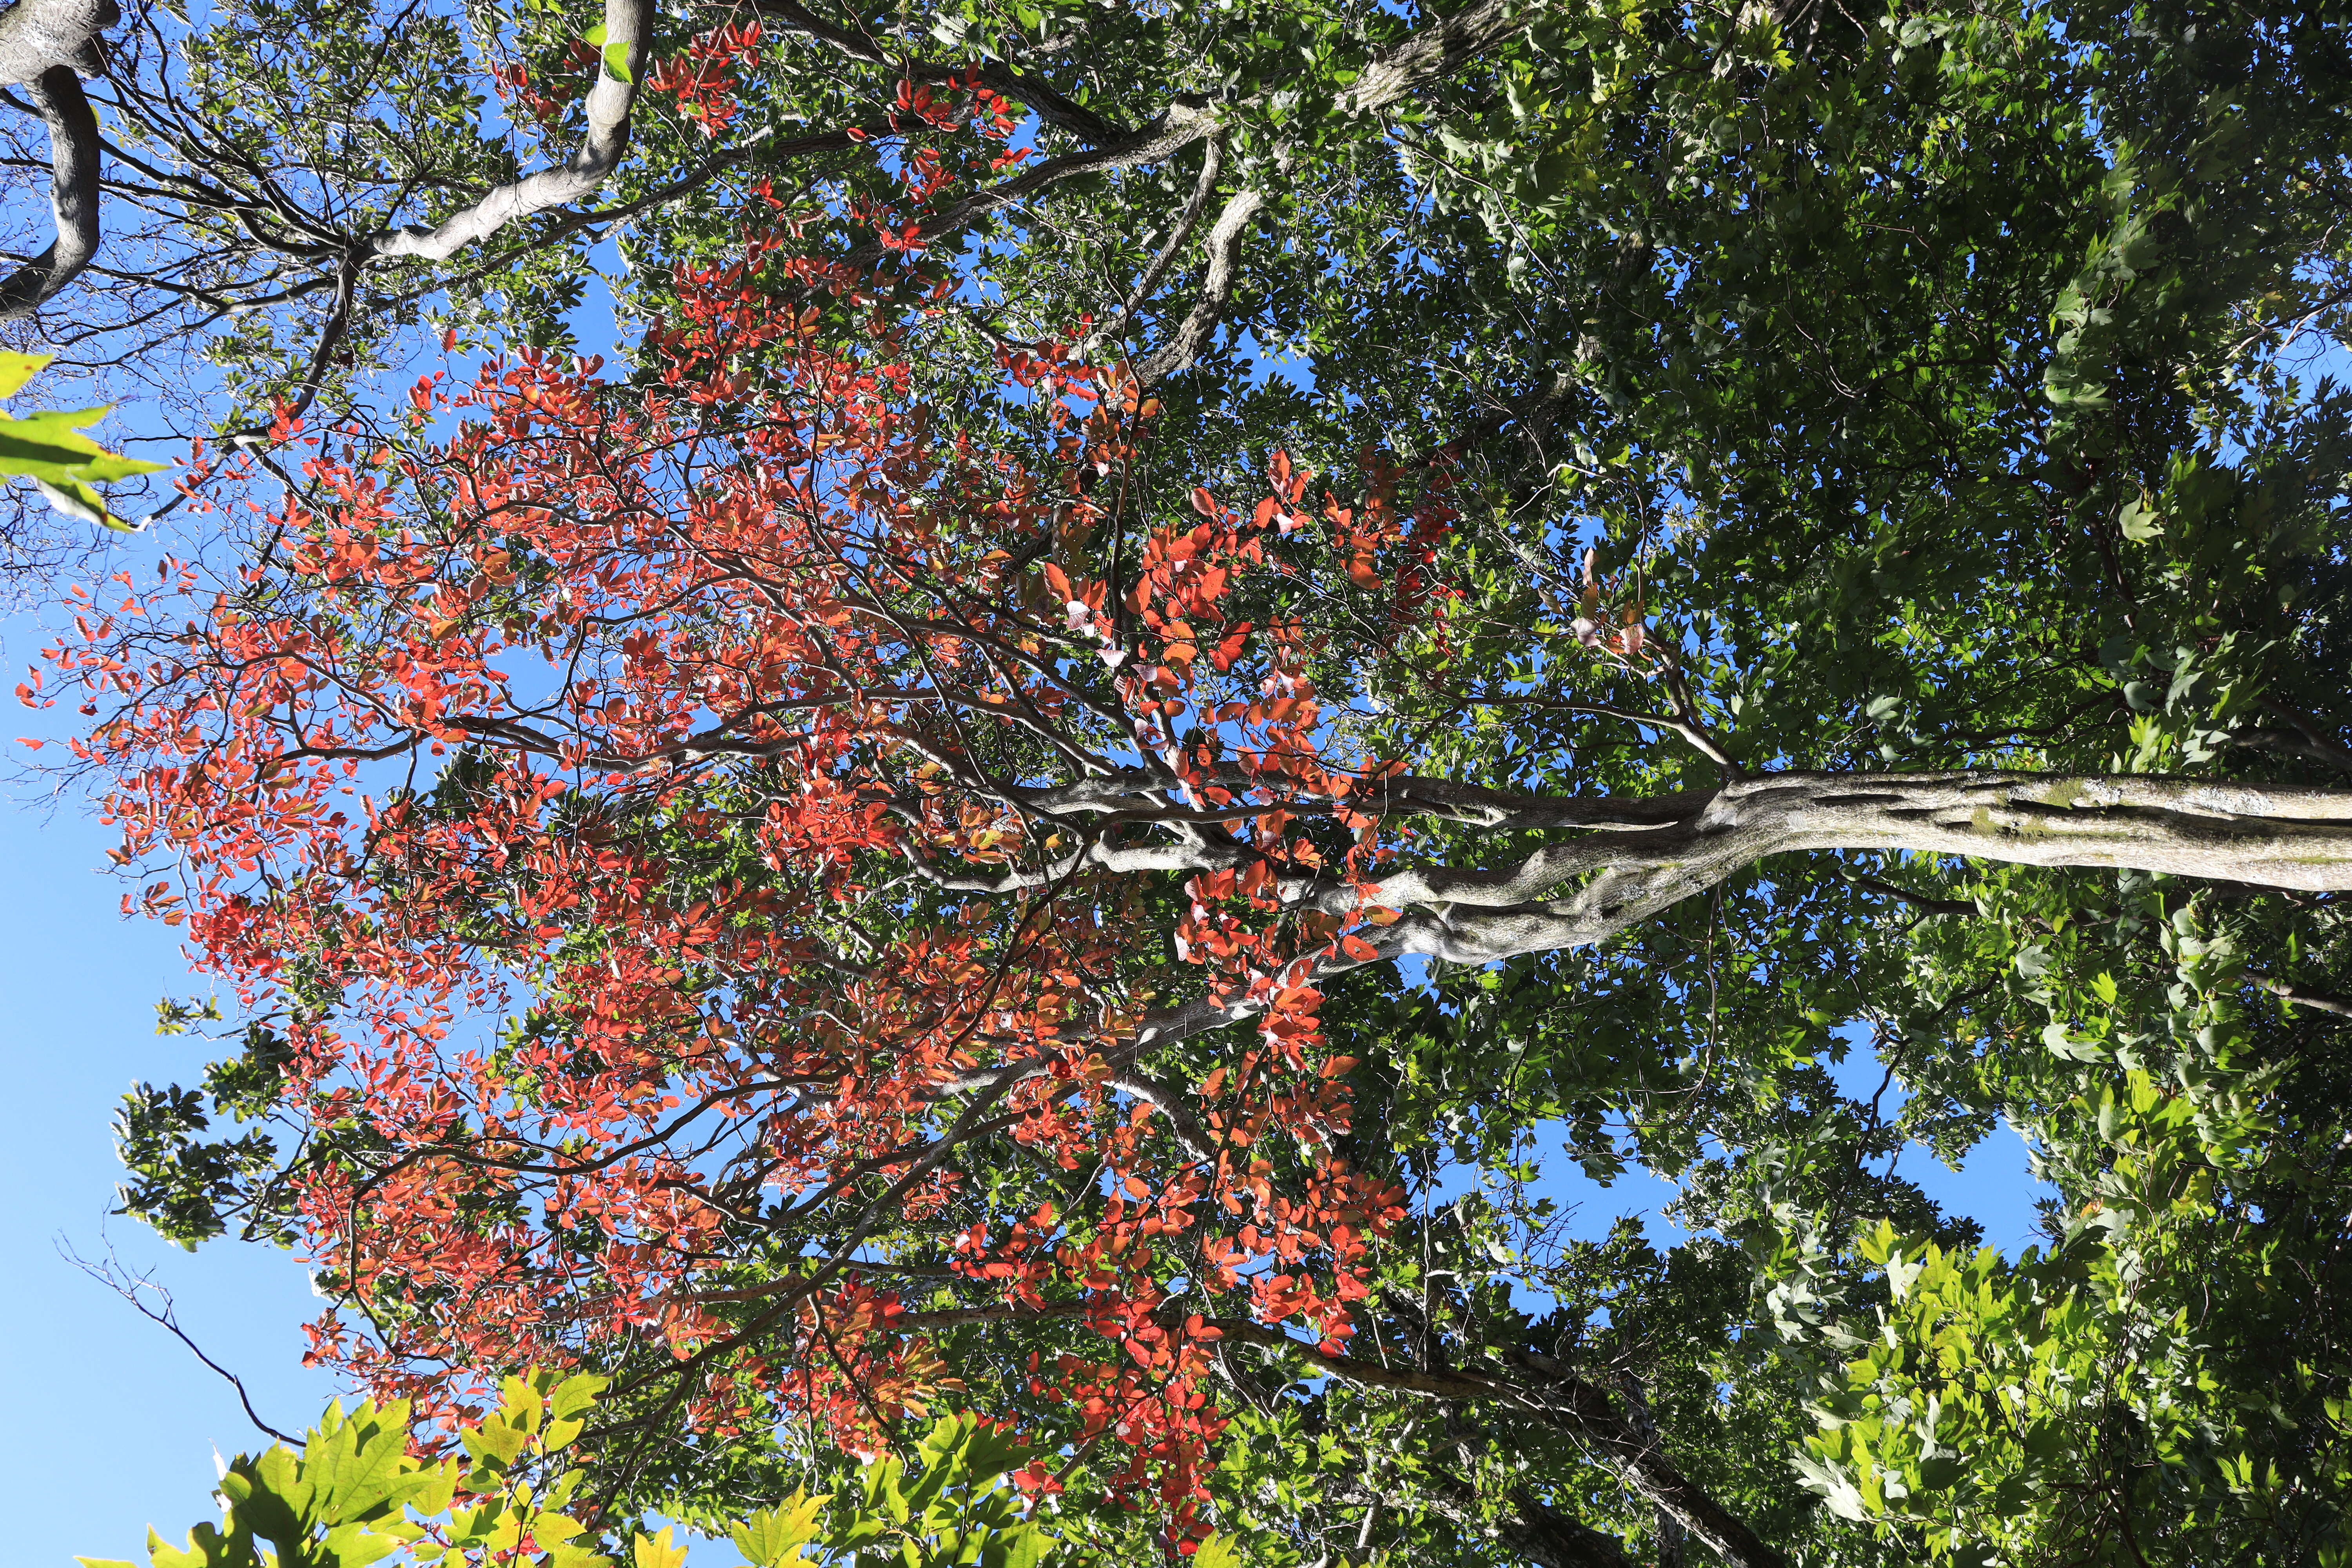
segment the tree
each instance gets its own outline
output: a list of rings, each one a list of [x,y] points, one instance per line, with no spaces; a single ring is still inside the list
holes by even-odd
[[[1003,345],[1001,390],[968,385],[959,279],[908,268],[892,289],[760,217],[645,289],[664,312],[622,373],[532,349],[326,433],[226,571],[191,559],[88,610],[41,691],[89,703],[89,769],[159,912],[236,988],[249,1033],[199,1091],[142,1089],[124,1113],[131,1208],[191,1241],[230,1226],[302,1241],[340,1300],[320,1352],[439,1412],[501,1366],[583,1362],[617,1380],[590,1447],[601,1507],[714,1521],[841,1459],[795,1451],[799,1429],[874,1454],[949,1394],[1057,1451],[1068,1512],[1183,1545],[1218,1527],[1265,1562],[1381,1552],[1444,1562],[2136,1560],[2151,1550],[2326,1562],[2342,1537],[2345,889],[2352,871],[2343,666],[2345,398],[2293,373],[2302,333],[2341,331],[2344,63],[2337,19],[2087,6],[1831,21],[1636,11],[1546,17],[1434,146],[1412,230],[1466,297],[1371,295],[1307,244],[1249,321],[1322,331],[1312,394],[1051,342]],[[2003,1259],[1895,1173],[1912,1139],[1956,1153],[2000,1116],[2028,1131],[2056,1191],[2047,1251]],[[1546,1143],[1603,1180],[1633,1160],[1680,1180],[1685,1244],[1571,1237],[1542,1205]],[[1853,1023],[1908,1095],[1896,1116],[1837,1087]],[[1051,256],[1032,244],[1013,268],[1050,302]],[[206,1142],[217,1113],[284,1123]]]

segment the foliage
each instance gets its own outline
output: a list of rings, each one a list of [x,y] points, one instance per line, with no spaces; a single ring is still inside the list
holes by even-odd
[[[88,605],[26,693],[94,708],[80,752],[145,889],[234,994],[244,1047],[202,1091],[142,1089],[123,1116],[132,1206],[173,1234],[299,1237],[336,1296],[317,1353],[451,1415],[516,1365],[590,1365],[615,1381],[583,1454],[612,1511],[710,1523],[899,1453],[935,1405],[973,1405],[1056,1456],[1061,1515],[1121,1561],[1228,1533],[1249,1561],[2135,1562],[2340,1560],[2347,1074],[2344,903],[2347,398],[2306,356],[2347,331],[2343,16],[2088,3],[1870,13],[1568,4],[1406,19],[1368,7],[911,9],[869,21],[880,60],[769,6],[776,35],[696,34],[698,121],[883,135],[645,210],[617,291],[643,337],[609,372],[523,306],[512,353],[314,424],[282,493],[233,450],[201,482],[262,507],[236,559],[192,555]],[[2026,1132],[2051,1192],[2044,1248],[2007,1260],[1899,1173],[1913,1142],[1955,1159],[2001,1121]],[[1561,1171],[1605,1184],[1634,1164],[1676,1183],[1679,1243],[1576,1224]],[[521,93],[572,70],[571,20],[533,11]],[[1193,139],[1131,163],[1097,154],[1153,125]],[[1415,75],[1464,17],[1495,25]]]
[[[179,1548],[150,1531],[150,1568],[364,1568],[382,1562],[478,1567],[530,1562],[546,1568],[679,1568],[688,1552],[673,1530],[634,1533],[620,1559],[604,1552],[590,1524],[566,1510],[583,1476],[560,1458],[591,1418],[602,1377],[535,1373],[507,1379],[498,1409],[456,1434],[466,1456],[419,1457],[415,1448],[408,1405],[363,1404],[347,1415],[334,1405],[295,1450],[281,1444],[226,1466],[218,1493],[225,1513],[220,1527],[199,1524]],[[1021,1511],[1005,1479],[1032,1461],[1029,1453],[982,1419],[950,1415],[935,1423],[918,1447],[914,1468],[894,1458],[872,1470],[859,1497],[803,1496],[752,1513],[730,1531],[734,1544],[752,1568],[807,1563],[846,1568],[1022,1568],[1085,1559]],[[83,1557],[84,1568],[135,1568],[132,1564]]]

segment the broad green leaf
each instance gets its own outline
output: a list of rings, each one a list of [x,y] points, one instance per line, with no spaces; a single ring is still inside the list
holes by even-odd
[[[611,1380],[603,1374],[582,1373],[569,1376],[555,1385],[549,1396],[549,1405],[552,1416],[566,1419],[577,1418],[592,1408],[600,1393],[608,1385]]]
[[[77,411],[52,410],[20,417],[0,416],[0,473],[16,474],[58,482],[68,480],[105,481],[160,470],[166,465],[113,455],[79,431],[105,417],[109,405]]]
[[[823,1509],[831,1501],[832,1493],[811,1497],[797,1492],[778,1508],[758,1510],[730,1531],[730,1540],[754,1568],[770,1568],[799,1559],[802,1547],[815,1539]]]
[[[1202,1542],[1192,1560],[1194,1568],[1242,1568],[1243,1561],[1238,1542],[1233,1535],[1217,1531]]]

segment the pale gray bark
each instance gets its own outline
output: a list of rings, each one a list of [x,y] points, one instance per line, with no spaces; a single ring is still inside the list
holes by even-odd
[[[906,247],[929,248],[967,229],[981,219],[1053,185],[1073,178],[1160,162],[1214,132],[1219,122],[1213,112],[1196,104],[1180,102],[1171,106],[1157,121],[1134,133],[1085,152],[1047,159],[1009,180],[969,195],[923,224]],[[868,265],[888,253],[880,246],[866,246],[850,253],[846,259],[851,266]]]
[[[444,261],[522,219],[593,198],[617,171],[630,143],[630,123],[656,15],[655,0],[605,0],[599,74],[585,101],[586,129],[580,146],[562,164],[501,185],[434,226],[414,225],[360,237],[341,247],[335,300],[286,417],[305,416],[323,385],[329,366],[347,330],[361,276],[374,262],[391,260]],[[228,439],[244,447],[265,447],[276,441],[275,425],[236,431]]]
[[[1368,902],[1409,912],[1374,942],[1395,951],[1471,963],[1599,942],[1716,885],[1765,856],[1822,849],[1977,858],[2018,865],[2132,869],[2309,892],[2352,890],[2352,791],[2280,788],[2141,775],[2055,775],[1975,771],[1914,774],[1772,773],[1680,800],[1684,808],[1664,824],[1554,843],[1499,868],[1412,867],[1378,880]],[[1336,912],[1358,907],[1353,890],[1331,887],[1317,893],[1317,903]],[[1576,878],[1590,878],[1564,899],[1549,893]],[[1534,802],[1509,817],[1543,815]]]
[[[1423,28],[1393,48],[1374,58],[1338,103],[1349,114],[1376,113],[1405,98],[1428,80],[1449,72],[1507,37],[1524,25],[1518,18],[1517,0],[1486,0]]]
[[[371,236],[363,244],[372,258],[443,260],[520,219],[593,197],[617,170],[629,144],[630,124],[655,16],[654,0],[605,0],[604,17],[605,61],[586,100],[587,129],[580,146],[563,164],[495,188],[478,201],[433,226],[412,226]],[[620,53],[623,74],[616,76],[610,64],[614,53]]]
[[[2269,977],[2260,977],[2256,982],[2263,989],[2298,1008],[2305,1008],[2336,1016],[2352,1018],[2352,997],[2327,992],[2316,991]]]
[[[1108,321],[1097,327],[1078,347],[1077,358],[1091,361],[1104,342],[1122,332],[1136,312],[1154,292],[1190,238],[1223,169],[1224,137],[1210,137],[1205,147],[1202,166],[1193,189],[1160,250],[1157,253],[1140,279]]]
[[[40,74],[30,86],[29,94],[47,125],[50,133],[52,165],[50,195],[56,237],[48,247],[0,282],[0,321],[25,320],[87,268],[100,245],[100,137],[95,117],[72,67],[56,64]]]
[[[627,152],[630,124],[655,16],[654,0],[605,0],[604,59],[586,101],[587,127],[580,145],[562,164],[497,187],[436,226],[407,226],[356,237],[343,247],[337,310],[327,326],[294,411],[307,408],[347,319],[357,272],[374,260],[443,260],[524,218],[593,197],[612,177]],[[100,245],[98,130],[73,68],[95,68],[97,37],[120,16],[116,0],[21,0],[0,16],[0,84],[29,84],[51,132],[57,243],[0,286],[0,320],[22,319],[88,266]]]
[[[1508,834],[1581,830],[1492,865],[1403,864],[1360,887],[1286,873],[1277,884],[1286,904],[1348,917],[1367,907],[1396,912],[1390,923],[1360,931],[1361,958],[1333,952],[1313,963],[1310,979],[1413,954],[1472,964],[1603,942],[1777,854],[1837,850],[1969,858],[2024,866],[2130,869],[2299,891],[2352,891],[2352,790],[2288,788],[2151,775],[2078,775],[1971,771],[1903,774],[1776,773],[1736,781],[1715,790],[1623,799],[1516,795],[1405,775],[1348,800],[1354,811],[1388,817],[1435,817]],[[1057,864],[989,879],[935,873],[961,890],[1003,893],[1040,886],[1087,863],[1116,872],[1228,869],[1248,865],[1256,852],[1222,831],[1223,823],[1265,810],[1262,804],[1221,811],[1186,807],[1164,780],[1131,771],[1049,789],[993,791],[1022,813],[1093,826]],[[1255,1016],[1255,1004],[1198,1001],[1150,1015],[1133,1047],[1138,1051]],[[1120,830],[1154,824],[1169,836],[1146,843],[1119,841]],[[1332,809],[1327,803],[1288,804],[1297,816]]]
[[[96,68],[96,39],[120,17],[115,0],[21,0],[0,16],[0,85],[25,85],[48,128],[51,141],[51,201],[56,237],[49,247],[0,283],[0,321],[23,320],[79,274],[95,256],[100,238],[99,214],[100,138],[95,118],[79,80],[78,71]]]
[[[57,65],[96,68],[95,39],[121,16],[115,0],[20,0],[0,15],[0,85],[33,84]]]

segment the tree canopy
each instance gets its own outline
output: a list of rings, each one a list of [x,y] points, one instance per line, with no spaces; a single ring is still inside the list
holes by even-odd
[[[589,1528],[659,1514],[714,1527],[908,1446],[939,1409],[978,1411],[1045,1456],[1029,1490],[1117,1561],[1223,1540],[1254,1563],[2345,1562],[2351,834],[2346,394],[2327,372],[2348,325],[2346,16],[2192,5],[1361,6],[1028,5],[665,11],[613,0],[599,33],[565,9],[235,8],[108,58],[113,170],[171,256],[110,297],[205,277],[192,336],[243,398],[180,481],[198,542],[91,591],[21,695],[89,716],[69,762],[125,834],[119,858],[227,991],[235,1047],[194,1087],[141,1087],[122,1111],[128,1209],[190,1244],[232,1230],[301,1247],[332,1300],[315,1352],[433,1419],[457,1419],[524,1366],[583,1367],[613,1382],[580,1443]],[[1914,1143],[1952,1159],[2006,1121],[2053,1192],[2036,1247],[2006,1256],[1899,1173]],[[1675,1184],[1675,1228],[1580,1230],[1557,1183],[1639,1167]],[[489,349],[383,395],[407,326]],[[578,290],[598,266],[627,330],[610,356],[580,354]]]

